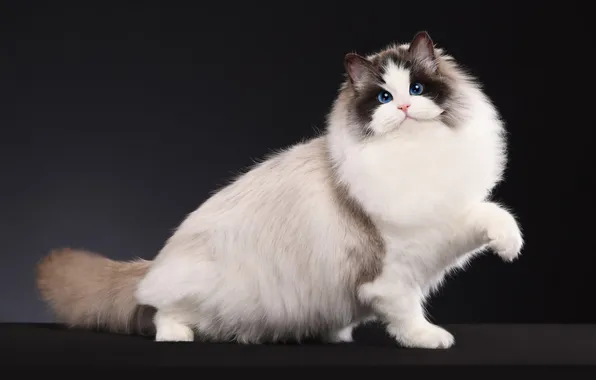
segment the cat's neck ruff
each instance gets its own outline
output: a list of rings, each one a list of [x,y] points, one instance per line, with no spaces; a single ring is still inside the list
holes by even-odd
[[[337,103],[330,115],[326,137],[329,151],[339,180],[349,188],[350,193],[372,217],[380,223],[402,228],[413,228],[421,226],[439,225],[452,218],[456,218],[473,205],[485,199],[501,178],[505,162],[504,142],[501,123],[490,104],[472,91],[469,96],[470,111],[464,122],[453,128],[438,122],[406,122],[388,134],[364,139],[349,132],[351,128],[341,103]]]

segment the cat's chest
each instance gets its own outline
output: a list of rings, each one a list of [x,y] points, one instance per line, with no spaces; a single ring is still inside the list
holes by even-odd
[[[371,215],[384,220],[407,224],[423,224],[454,216],[470,203],[481,200],[495,181],[488,173],[494,172],[494,161],[490,156],[491,152],[455,139],[446,138],[442,140],[434,138],[423,141],[408,141],[386,142],[368,146],[352,153],[346,163],[343,174],[348,180],[353,194]]]

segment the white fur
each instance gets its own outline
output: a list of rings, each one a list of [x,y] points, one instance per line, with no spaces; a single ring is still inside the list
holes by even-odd
[[[365,320],[377,318],[388,323],[388,331],[401,343],[409,347],[446,348],[455,342],[449,332],[428,322],[424,314],[423,302],[433,288],[440,284],[448,270],[462,265],[483,248],[491,247],[506,260],[512,260],[520,251],[523,241],[515,219],[501,207],[487,201],[491,190],[501,177],[505,162],[501,124],[493,107],[476,86],[462,81],[460,89],[472,106],[466,124],[451,129],[436,120],[440,108],[427,99],[409,96],[407,72],[392,66],[384,79],[395,101],[381,106],[374,116],[370,127],[379,134],[363,142],[350,134],[342,104],[337,105],[330,116],[328,135],[292,147],[263,162],[215,194],[187,218],[158,255],[146,277],[141,281],[136,296],[139,302],[157,307],[157,341],[190,340],[186,325],[205,338],[219,340],[235,339],[244,343],[322,335],[330,342],[350,342],[352,328]],[[375,280],[355,289],[350,266],[349,248],[356,243],[357,230],[348,223],[335,202],[329,181],[326,147],[330,150],[340,178],[376,223],[388,248],[382,272]],[[410,112],[415,119],[409,119],[395,106],[401,102],[411,102]]]

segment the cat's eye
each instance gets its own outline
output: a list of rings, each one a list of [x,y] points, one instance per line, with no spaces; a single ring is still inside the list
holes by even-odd
[[[386,103],[390,102],[393,98],[391,94],[387,91],[383,90],[378,94],[377,98],[380,103]]]
[[[423,86],[421,83],[415,82],[416,83],[412,83],[410,87],[410,94],[413,95],[419,95],[423,93]]]

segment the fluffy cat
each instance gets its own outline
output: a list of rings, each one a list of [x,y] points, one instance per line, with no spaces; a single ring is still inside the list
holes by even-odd
[[[118,262],[84,250],[59,249],[44,258],[37,267],[37,286],[60,320],[73,327],[100,328],[115,332],[155,334],[155,341],[193,341],[196,336],[202,340],[254,343],[321,338],[328,342],[350,342],[353,327],[370,320],[380,320],[399,344],[406,347],[447,348],[455,344],[452,334],[427,320],[423,303],[451,269],[464,266],[476,254],[490,248],[507,262],[517,258],[523,246],[522,234],[514,215],[489,199],[492,188],[502,179],[506,163],[506,133],[497,111],[476,81],[460,67],[454,58],[435,46],[427,32],[420,32],[407,44],[394,45],[367,57],[352,53],[345,55],[346,78],[328,115],[326,130],[321,135],[272,155],[224,187],[187,216],[153,261]]]

